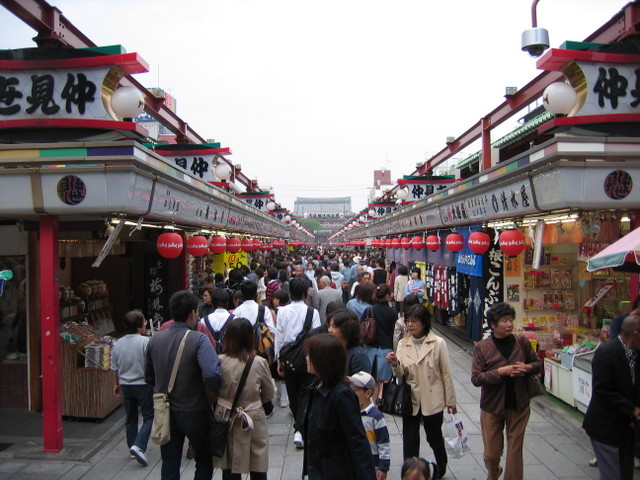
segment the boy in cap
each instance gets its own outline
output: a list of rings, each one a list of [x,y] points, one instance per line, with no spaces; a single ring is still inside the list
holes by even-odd
[[[376,474],[377,480],[385,480],[389,469],[391,456],[389,435],[384,416],[376,407],[372,402],[371,398],[375,389],[375,380],[368,372],[360,371],[347,378],[358,399],[361,412],[361,417],[366,435],[368,439],[376,468]]]

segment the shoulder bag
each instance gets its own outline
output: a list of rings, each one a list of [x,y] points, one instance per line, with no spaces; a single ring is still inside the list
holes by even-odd
[[[212,454],[217,457],[222,457],[226,451],[228,433],[230,428],[230,420],[218,421],[212,418],[212,421],[209,433],[209,441]],[[233,416],[240,396],[245,384],[254,359],[252,356],[248,360],[245,366],[237,388],[231,408],[231,416]]]
[[[304,341],[309,332],[311,326],[314,309],[311,307],[307,307],[307,312],[303,328],[296,338],[294,342],[283,346],[280,350],[279,358],[285,370],[292,373],[300,373],[306,371],[306,361],[304,347]]]
[[[530,374],[525,376],[525,380],[526,392],[530,399],[544,394],[544,389],[542,384],[541,379],[539,374]],[[525,341],[530,341],[525,337],[518,334],[518,339],[522,353],[526,360],[526,349],[523,343]]]
[[[254,327],[256,339],[256,348],[257,354],[266,359],[269,365],[273,362],[274,346],[275,340],[273,335],[266,323],[265,316],[267,312],[265,305],[259,305],[258,313]],[[270,310],[268,315],[271,315]]]
[[[376,320],[374,316],[373,307],[369,307],[365,313],[365,318],[360,323],[360,338],[364,344],[368,345],[374,342],[376,337],[377,324]]]
[[[170,406],[169,395],[173,389],[179,366],[184,349],[187,337],[190,332],[188,328],[181,341],[173,366],[168,386],[168,393],[163,393],[159,392],[153,394],[154,411],[154,415],[150,437],[153,442],[158,445],[163,445],[170,441]]]

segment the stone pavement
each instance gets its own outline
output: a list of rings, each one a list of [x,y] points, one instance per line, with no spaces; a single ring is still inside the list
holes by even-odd
[[[41,437],[25,437],[21,442],[17,436],[7,437],[0,425],[0,441],[15,444],[0,454],[0,480],[153,480],[160,479],[160,461],[159,448],[151,443],[147,454],[150,464],[145,469],[129,458],[124,439],[122,412],[118,409],[109,419],[112,425],[103,427],[101,431],[90,424],[65,426],[65,450],[58,454],[41,453]],[[586,464],[592,455],[588,439],[580,427],[581,414],[548,395],[534,399],[531,416],[525,438],[525,476],[526,480],[598,479],[598,470]],[[455,480],[485,480],[486,474],[482,458],[482,441],[479,426],[479,389],[471,385],[469,377],[471,363],[470,346],[462,343],[446,331],[441,332],[448,342],[458,402],[459,417],[464,421],[472,452],[460,458],[451,458],[445,479]],[[302,451],[296,450],[292,443],[293,431],[288,410],[276,406],[275,413],[269,420],[270,448],[270,462],[269,479],[299,480],[302,468]],[[401,418],[386,416],[391,438],[392,460],[388,480],[398,479],[402,458]],[[193,479],[194,461],[184,459],[183,464],[183,479]],[[421,442],[421,455],[432,459],[432,453],[423,436]],[[217,470],[213,479],[221,479],[221,473]],[[636,471],[634,478],[640,479],[640,471]],[[86,438],[80,438],[83,430]]]

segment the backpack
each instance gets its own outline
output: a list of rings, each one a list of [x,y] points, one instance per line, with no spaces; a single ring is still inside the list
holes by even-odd
[[[222,354],[222,347],[224,334],[231,320],[235,317],[233,313],[230,313],[229,316],[219,331],[215,331],[211,325],[209,321],[209,316],[205,317],[205,324],[216,342],[216,346],[215,349],[217,354]]]
[[[256,351],[258,355],[264,358],[271,364],[274,358],[274,342],[275,340],[273,335],[266,324],[265,317],[266,307],[263,305],[259,305],[258,313],[254,327],[256,338]]]
[[[279,358],[285,370],[292,373],[301,373],[306,372],[306,357],[304,347],[304,342],[310,330],[311,326],[314,309],[311,307],[307,307],[307,313],[303,327],[293,343],[287,344],[281,348]]]

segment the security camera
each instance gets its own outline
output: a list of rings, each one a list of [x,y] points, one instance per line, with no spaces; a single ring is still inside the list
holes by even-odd
[[[522,33],[522,50],[527,52],[533,57],[540,57],[550,45],[549,38],[549,34],[547,29],[537,27],[526,30]]]

